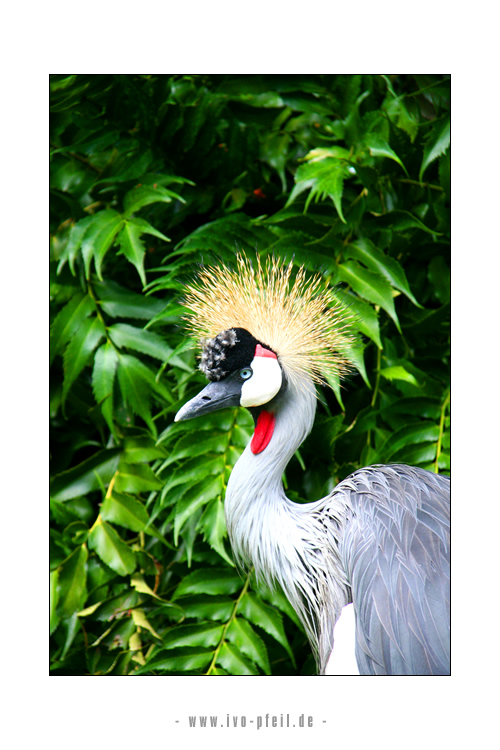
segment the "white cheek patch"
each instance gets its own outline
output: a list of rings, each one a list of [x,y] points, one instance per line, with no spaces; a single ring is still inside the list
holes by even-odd
[[[250,407],[259,406],[269,402],[280,390],[282,383],[282,372],[275,355],[259,345],[256,348],[256,355],[252,361],[251,366],[253,373],[252,377],[243,383],[241,392],[240,405],[246,407]]]

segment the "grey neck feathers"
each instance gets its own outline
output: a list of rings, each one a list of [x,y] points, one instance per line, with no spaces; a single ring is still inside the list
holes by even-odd
[[[313,503],[299,505],[286,498],[282,482],[282,475],[290,459],[313,427],[316,405],[316,395],[312,380],[295,384],[290,383],[276,406],[276,422],[272,439],[262,453],[254,455],[248,445],[232,471],[227,489],[225,503],[226,518],[231,545],[237,561],[242,567],[254,567],[257,579],[262,579],[271,588],[278,582],[303,623],[322,672],[333,647],[333,626],[350,597],[346,575],[339,556],[338,544],[348,511],[333,495]]]

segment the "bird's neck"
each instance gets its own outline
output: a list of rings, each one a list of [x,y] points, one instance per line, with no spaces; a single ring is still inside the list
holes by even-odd
[[[261,559],[267,537],[276,538],[284,535],[283,524],[293,526],[295,510],[298,506],[286,497],[282,481],[283,474],[290,459],[311,430],[314,420],[316,405],[316,393],[312,381],[304,380],[301,384],[289,382],[274,411],[275,421],[271,440],[261,452],[254,453],[249,443],[232,471],[228,484],[225,502],[226,520],[233,550],[239,562],[255,566],[256,572],[268,579],[273,560]],[[282,524],[275,529],[276,522]]]
[[[272,438],[262,452],[254,454],[249,443],[234,468],[227,487],[225,503],[226,521],[233,551],[239,564],[245,567],[253,567],[257,577],[272,587],[277,583],[281,586],[306,627],[313,646],[317,650],[319,635],[336,620],[349,598],[348,588],[336,549],[335,528],[342,524],[342,508],[335,518],[335,508],[328,502],[329,530],[327,539],[323,517],[325,500],[303,505],[287,499],[283,486],[282,477],[288,462],[313,427],[316,405],[316,394],[312,380],[296,384],[290,383],[276,407],[276,419]],[[328,601],[325,601],[324,591],[328,591]]]

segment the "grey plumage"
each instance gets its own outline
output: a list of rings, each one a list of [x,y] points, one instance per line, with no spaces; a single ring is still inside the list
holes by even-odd
[[[222,265],[203,270],[185,298],[191,334],[204,339],[201,367],[211,383],[177,413],[176,420],[193,418],[227,406],[246,406],[255,418],[255,433],[231,473],[225,499],[226,520],[234,556],[241,566],[254,567],[257,577],[271,585],[280,584],[302,622],[318,662],[319,673],[327,674],[334,644],[334,627],[344,607],[352,601],[356,620],[356,656],[360,674],[448,674],[449,666],[449,479],[405,466],[371,466],[346,477],[326,498],[302,506],[286,498],[281,478],[288,462],[312,428],[316,405],[315,384],[341,378],[350,368],[349,353],[354,343],[350,317],[318,276],[308,280],[302,267],[292,279],[292,263],[284,264],[274,257],[255,264],[238,255],[236,271]]]
[[[361,469],[337,485],[331,494],[317,502],[301,505],[292,502],[285,495],[281,479],[288,461],[311,429],[315,413],[316,397],[311,383],[303,382],[297,385],[288,384],[277,405],[274,438],[268,449],[256,456],[247,447],[233,470],[228,485],[225,504],[228,529],[233,550],[240,565],[254,566],[257,577],[269,583],[279,582],[302,621],[318,661],[319,673],[325,673],[334,642],[334,627],[343,607],[353,600],[356,620],[356,657],[361,674],[447,674],[449,670],[449,479],[419,469],[402,466],[384,466]]]

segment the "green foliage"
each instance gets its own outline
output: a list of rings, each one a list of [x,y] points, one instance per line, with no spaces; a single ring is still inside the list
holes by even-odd
[[[235,250],[281,256],[324,276],[355,316],[364,345],[351,353],[359,375],[321,392],[315,428],[287,469],[288,495],[300,502],[318,499],[358,466],[379,462],[405,462],[437,471],[449,472],[449,153],[450,82],[446,76],[246,76],[58,75],[51,78],[51,618],[51,667],[53,675],[310,674],[315,670],[305,636],[282,593],[264,590],[235,569],[227,539],[223,503],[229,472],[252,434],[252,421],[247,411],[231,409],[190,422],[172,423],[176,410],[205,384],[181,322],[183,284],[201,262],[234,259]]]

